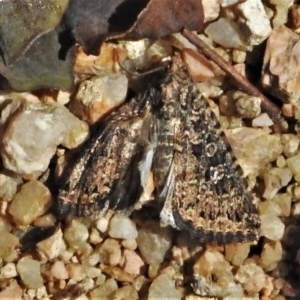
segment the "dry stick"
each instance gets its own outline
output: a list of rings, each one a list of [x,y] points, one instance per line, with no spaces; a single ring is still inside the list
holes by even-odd
[[[253,85],[243,76],[231,65],[225,61],[222,57],[213,50],[195,34],[187,29],[183,29],[182,34],[185,38],[195,46],[196,46],[198,50],[202,52],[205,56],[213,61],[222,69],[236,81],[237,83],[243,90],[252,95],[260,98],[262,102],[262,106],[264,110],[270,114],[270,116],[273,120],[277,120],[280,116],[281,110],[273,103],[266,97]]]

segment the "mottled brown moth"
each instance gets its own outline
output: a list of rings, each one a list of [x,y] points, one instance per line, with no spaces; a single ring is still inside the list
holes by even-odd
[[[163,208],[160,215],[163,223],[168,224],[176,228],[186,230],[191,234],[196,236],[203,242],[229,243],[234,242],[253,241],[258,239],[260,223],[258,213],[253,201],[253,195],[249,192],[246,181],[242,176],[242,171],[220,127],[218,120],[192,80],[179,56],[175,56],[170,72],[162,86],[161,98],[163,103],[158,116],[158,141],[152,167],[156,188],[157,198],[163,202]]]
[[[147,89],[138,96],[118,109],[107,119],[103,130],[89,142],[75,163],[66,174],[66,180],[59,193],[58,200],[59,212],[63,214],[70,213],[78,215],[87,215],[96,210],[109,208],[121,209],[133,206],[143,191],[144,170],[141,170],[141,165],[151,168],[154,177],[155,189],[154,197],[158,200],[162,208],[160,215],[163,224],[187,231],[204,243],[225,243],[251,241],[258,239],[260,223],[256,208],[253,202],[253,196],[249,191],[241,170],[215,116],[186,70],[179,56],[175,56],[171,67],[160,84]],[[148,156],[150,150],[154,154]]]

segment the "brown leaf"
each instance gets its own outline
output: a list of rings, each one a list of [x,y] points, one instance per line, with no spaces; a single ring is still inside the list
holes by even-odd
[[[142,10],[134,24],[125,35],[125,37],[137,39],[140,38],[152,38],[154,39],[163,37],[180,31],[184,28],[191,30],[200,30],[203,24],[204,18],[202,3],[200,0],[151,0],[143,11]]]

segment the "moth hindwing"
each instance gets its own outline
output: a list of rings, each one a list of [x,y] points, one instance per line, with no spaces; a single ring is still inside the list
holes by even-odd
[[[158,113],[158,142],[152,166],[157,196],[163,204],[161,215],[162,222],[187,231],[196,236],[203,242],[227,243],[234,242],[253,241],[258,238],[260,224],[257,210],[253,202],[253,195],[249,192],[246,181],[242,176],[242,172],[214,114],[199,92],[195,84],[191,79],[179,57],[175,57],[172,67],[162,87],[162,106]]]
[[[141,194],[143,190],[142,184],[143,178],[139,167],[151,140],[152,124],[152,120],[151,107],[148,100],[155,96],[155,89],[148,89],[145,93],[141,93],[135,98],[123,105],[110,115],[103,123],[103,127],[87,142],[79,153],[74,162],[65,171],[58,195],[57,208],[58,215],[65,215],[70,214],[80,216],[85,216],[100,210],[130,208]]]

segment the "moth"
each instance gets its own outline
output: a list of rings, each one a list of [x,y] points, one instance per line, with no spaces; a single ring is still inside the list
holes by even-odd
[[[75,158],[74,162],[66,168],[60,186],[56,208],[57,213],[62,216],[70,214],[80,216],[86,216],[100,210],[106,211],[108,209],[124,209],[132,206],[142,193],[147,170],[141,170],[140,163],[144,161],[144,157],[151,145],[150,141],[152,129],[153,119],[151,112],[151,107],[149,99],[154,98],[155,89],[150,89],[126,103],[104,120],[103,124],[95,134],[85,145]],[[151,164],[147,167],[150,171]]]
[[[78,215],[87,215],[96,210],[105,208],[122,209],[132,206],[141,194],[145,185],[145,173],[151,169],[155,186],[154,196],[161,207],[160,217],[163,224],[187,231],[204,243],[223,243],[253,241],[258,239],[260,223],[256,207],[241,170],[215,116],[189,75],[179,55],[173,57],[172,65],[160,83],[147,89],[113,113],[107,120],[102,131],[90,141],[66,175],[66,180],[58,195],[58,205],[60,213],[70,213]]]
[[[192,80],[179,56],[175,56],[169,73],[162,87],[161,98],[163,103],[158,116],[158,140],[152,166],[156,188],[156,196],[163,204],[160,216],[162,223],[182,230],[186,230],[192,235],[197,237],[202,243],[216,243],[220,244],[236,242],[254,241],[258,239],[259,235],[260,222],[256,207],[253,201],[253,195],[249,190],[246,181],[243,177],[243,173],[224,134],[216,117]]]

